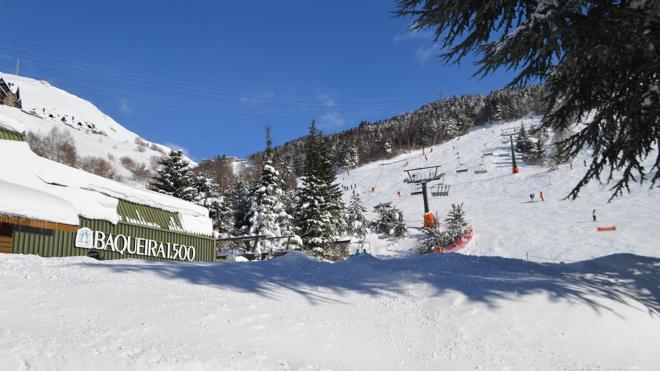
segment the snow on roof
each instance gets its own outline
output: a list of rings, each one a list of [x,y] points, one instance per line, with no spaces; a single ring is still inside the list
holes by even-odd
[[[120,220],[117,211],[118,198],[124,200],[178,213],[182,224],[183,230],[187,232],[208,235],[213,233],[212,224],[206,208],[166,195],[146,190],[139,189],[40,157],[33,153],[26,142],[10,141],[0,141],[0,170],[5,181],[24,187],[24,196],[14,201],[12,210],[21,210],[16,206],[24,202],[34,204],[31,197],[40,197],[45,202],[40,206],[42,210],[40,219],[48,217],[49,221],[76,225],[72,221],[69,214],[63,215],[48,209],[56,209],[62,206],[63,202],[72,206],[77,215],[92,219],[106,220],[114,224]],[[54,197],[48,200],[34,192],[49,194]],[[34,218],[34,214],[26,212],[23,216]],[[53,202],[53,198],[61,201]]]
[[[25,132],[25,128],[23,124],[22,124],[16,119],[12,117],[5,115],[3,115],[1,111],[0,114],[0,128],[1,128],[20,133],[24,133]],[[3,109],[5,108],[4,106]]]
[[[33,219],[48,221],[55,221],[61,223],[73,225],[78,225],[78,216],[73,206],[68,202],[63,199],[48,193],[24,186],[2,180],[0,180],[0,208],[3,214],[27,217]],[[52,207],[44,207],[44,205],[49,205]]]

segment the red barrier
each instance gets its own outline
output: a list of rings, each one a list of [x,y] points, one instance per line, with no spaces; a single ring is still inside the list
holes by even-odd
[[[470,242],[473,237],[474,233],[472,226],[469,226],[467,231],[463,235],[459,237],[452,243],[447,246],[437,246],[435,250],[437,253],[448,252],[454,252],[462,249]]]
[[[597,229],[598,232],[617,231],[616,226],[602,227],[598,226]]]

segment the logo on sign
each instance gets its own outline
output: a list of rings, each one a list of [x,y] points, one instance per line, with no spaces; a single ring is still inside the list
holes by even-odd
[[[87,227],[83,227],[78,230],[76,234],[75,245],[76,247],[89,249],[93,248],[93,231]]]

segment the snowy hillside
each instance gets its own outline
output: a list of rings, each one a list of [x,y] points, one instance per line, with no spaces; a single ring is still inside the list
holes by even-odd
[[[502,129],[538,125],[539,118],[528,118],[504,124],[474,128],[467,134],[435,147],[422,149],[390,159],[371,163],[338,176],[338,180],[346,186],[357,185],[357,190],[369,211],[379,202],[390,202],[403,210],[408,226],[422,226],[423,204],[421,195],[411,196],[414,186],[404,183],[404,170],[439,164],[442,172],[446,172],[445,182],[450,185],[449,197],[430,197],[430,208],[443,220],[446,216],[452,203],[463,203],[467,219],[475,228],[475,238],[462,253],[517,258],[548,262],[566,262],[625,252],[648,256],[659,256],[660,221],[657,217],[660,195],[657,191],[649,191],[648,184],[631,187],[632,193],[607,204],[610,193],[607,185],[601,185],[595,182],[584,189],[576,201],[562,200],[585,172],[584,160],[589,161],[588,154],[584,153],[570,164],[561,165],[556,171],[544,166],[527,166],[519,159],[520,174],[512,175],[508,138],[499,136]],[[413,249],[420,232],[410,228],[408,238],[400,240],[388,240],[372,234],[368,237],[369,247],[377,256],[407,255]],[[597,226],[617,226],[617,232],[596,232]],[[597,210],[598,222],[593,224],[591,217],[593,208]],[[474,174],[477,168],[485,168],[488,173]],[[530,202],[529,193],[535,193],[535,202]],[[544,192],[545,201],[540,201],[539,192]],[[467,172],[457,173],[456,169],[467,169]],[[373,220],[375,216],[373,212],[368,217]]]
[[[407,259],[377,260],[371,257],[359,257],[335,264],[317,262],[296,253],[280,259],[249,264],[209,264],[153,263],[131,260],[99,262],[86,258],[49,258],[0,254],[0,289],[4,303],[0,308],[0,363],[6,369],[185,370],[465,370],[469,369],[552,370],[656,369],[660,359],[656,346],[660,340],[658,276],[659,259],[623,254],[572,264],[544,264],[492,257],[474,257],[457,254],[436,254]]]
[[[149,166],[154,156],[159,157],[171,150],[166,146],[146,141],[138,135],[130,131],[102,112],[90,102],[51,85],[47,82],[4,73],[0,73],[1,78],[19,88],[22,100],[23,110],[8,107],[0,105],[0,126],[4,121],[6,126],[16,127],[18,122],[25,132],[34,132],[45,136],[54,127],[64,130],[73,136],[77,150],[80,156],[93,156],[102,158],[111,162],[120,176],[129,179],[131,174],[121,163],[121,157],[128,156],[136,162]]]

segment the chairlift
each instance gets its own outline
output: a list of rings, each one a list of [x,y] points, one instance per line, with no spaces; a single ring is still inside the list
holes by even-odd
[[[488,172],[486,168],[482,166],[481,167],[477,167],[474,171],[475,174],[483,174]]]
[[[461,169],[456,169],[456,173],[464,173],[468,172],[468,168],[459,168]]]
[[[448,196],[450,187],[450,185],[441,183],[435,187],[435,191],[432,191],[431,193],[433,197],[439,197]]]

